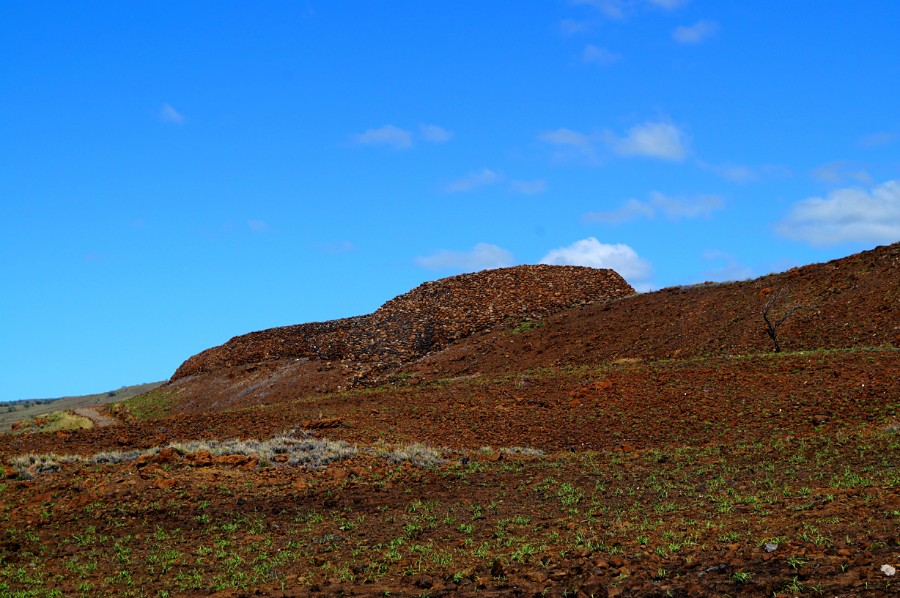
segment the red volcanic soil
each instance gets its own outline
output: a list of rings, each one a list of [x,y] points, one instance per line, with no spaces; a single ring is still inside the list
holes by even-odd
[[[613,285],[596,301],[563,310],[544,307],[541,319],[517,304],[503,313],[525,313],[468,335],[457,332],[460,339],[447,345],[441,342],[421,357],[413,357],[391,367],[348,357],[324,360],[304,358],[273,359],[215,369],[196,375],[176,379],[165,388],[179,398],[175,411],[198,412],[292,400],[304,396],[337,392],[360,386],[379,386],[399,375],[425,380],[476,374],[487,375],[552,366],[603,363],[622,358],[650,360],[750,354],[772,350],[760,312],[772,293],[784,292],[784,299],[772,308],[777,316],[794,305],[803,305],[778,331],[784,351],[899,345],[900,338],[900,243],[826,263],[811,265],[749,281],[679,287],[619,298],[628,292]],[[486,312],[495,293],[475,293],[483,305],[476,309],[474,299],[467,302],[466,310],[477,313]],[[594,271],[584,268],[561,270],[561,279]],[[239,337],[219,349],[236,356]],[[537,305],[547,298],[528,285],[531,297]],[[254,335],[274,336],[293,329],[275,329]],[[608,279],[601,274],[592,289],[601,289]],[[458,285],[466,276],[444,279]],[[512,334],[524,320],[531,325]],[[178,369],[184,371],[199,355]],[[521,267],[495,272],[521,271]],[[247,360],[233,356],[235,364]],[[581,294],[574,303],[585,302]],[[471,283],[487,282],[472,278]],[[567,302],[557,299],[556,306]]]
[[[190,358],[172,375],[174,380],[197,374],[276,359],[354,360],[378,369],[405,362],[448,345],[475,332],[512,320],[539,318],[579,304],[628,296],[635,291],[613,270],[580,267],[537,265],[496,269],[460,275],[426,283],[387,302],[372,314],[332,321],[276,328],[244,335]]]
[[[747,282],[670,289],[498,320],[453,339],[444,335],[424,353],[378,368],[356,355],[335,359],[292,356],[230,365],[221,360],[108,411],[121,425],[70,432],[0,436],[0,519],[0,595],[437,596],[896,595],[900,565],[900,309],[900,245],[892,246]],[[767,299],[787,288],[787,299],[775,311],[805,305],[779,329],[784,352],[773,353],[759,312]],[[250,347],[285,331],[249,336]],[[239,358],[236,341],[226,350],[207,354]],[[444,320],[428,315],[435,331]]]

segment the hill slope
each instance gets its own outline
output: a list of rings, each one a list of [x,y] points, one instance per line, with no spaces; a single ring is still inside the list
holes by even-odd
[[[54,399],[43,399],[37,404],[26,407],[18,408],[18,405],[12,405],[13,408],[4,413],[0,413],[0,433],[9,430],[13,423],[30,419],[40,415],[48,414],[56,411],[71,410],[88,407],[93,407],[126,400],[146,393],[164,384],[164,382],[156,382],[131,386],[97,394],[66,397]]]
[[[487,321],[476,319],[489,312],[499,287],[497,275],[542,271],[512,268],[436,281],[393,300],[370,317],[284,328],[245,335],[190,359],[178,371],[167,389],[177,396],[176,411],[195,412],[286,401],[300,397],[380,384],[398,374],[420,380],[525,370],[563,364],[591,364],[626,358],[648,360],[767,352],[772,349],[761,315],[761,308],[773,293],[785,292],[784,300],[773,308],[777,314],[795,304],[804,306],[780,328],[780,339],[786,351],[899,345],[900,339],[900,243],[825,263],[810,265],[748,281],[672,288],[633,296],[621,284],[600,295],[592,285],[586,294],[575,286],[575,295],[550,296],[553,302],[539,310],[520,296],[521,284],[505,295],[521,301]],[[408,352],[391,354],[389,362],[336,348],[348,334],[337,329],[372,335],[368,347],[395,346],[382,340],[388,335],[410,329],[405,322],[422,321],[420,313],[459,314],[459,309],[443,311],[420,308],[414,317],[401,305],[425,306],[446,283],[464,284],[466,303],[462,314],[473,313],[479,327],[461,319],[462,328],[450,332],[434,325],[428,354],[413,349],[415,336],[403,336]],[[527,329],[514,327],[529,318],[541,318]],[[324,337],[323,344],[293,341]],[[576,269],[560,271],[566,276],[585,274]],[[546,302],[547,295],[532,292],[532,296]],[[587,302],[587,298],[599,296],[608,301]],[[309,345],[318,346],[318,355],[310,354]],[[375,358],[388,359],[376,351]]]
[[[408,365],[403,371],[428,377],[525,370],[551,365],[607,362],[616,359],[641,359],[648,360],[759,353],[774,350],[761,314],[764,304],[780,291],[785,295],[773,308],[773,313],[782,314],[791,306],[803,306],[779,328],[779,340],[787,351],[883,346],[900,346],[900,243],[821,264],[810,265],[748,281],[669,288],[606,303],[583,306],[548,317],[540,329],[513,336],[501,331],[460,343]]]
[[[0,437],[0,514],[8,521],[0,549],[0,595],[129,595],[137,589],[156,594],[243,596],[544,596],[749,596],[796,595],[809,590],[826,595],[896,596],[900,483],[896,459],[900,446],[897,245],[752,281],[668,290],[570,309],[526,324],[504,321],[423,356],[356,381],[379,386],[327,393],[352,382],[363,362],[288,358],[248,363],[186,376],[110,409],[120,426]],[[783,353],[773,353],[761,329],[760,305],[786,287],[787,305],[809,305],[782,327]]]

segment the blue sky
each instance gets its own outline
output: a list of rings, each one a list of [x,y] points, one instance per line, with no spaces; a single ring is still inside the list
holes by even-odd
[[[858,2],[714,2],[706,0],[556,0],[515,2],[264,2],[51,2],[10,0],[0,4],[0,357],[4,373],[0,400],[82,394],[167,378],[186,357],[246,331],[361,314],[427,280],[492,267],[539,262],[614,267],[641,291],[702,281],[742,279],[846,255],[900,240],[900,3],[890,0]]]

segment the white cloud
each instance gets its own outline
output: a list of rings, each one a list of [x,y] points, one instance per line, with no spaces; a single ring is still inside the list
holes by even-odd
[[[354,136],[354,142],[359,145],[385,145],[393,147],[396,149],[406,149],[412,147],[412,134],[406,130],[389,124],[379,128],[369,129],[362,133]]]
[[[563,160],[578,160],[595,164],[598,160],[596,142],[602,138],[610,149],[617,155],[647,157],[670,161],[683,161],[689,153],[689,144],[686,134],[672,123],[647,121],[628,130],[624,136],[619,136],[609,130],[601,135],[590,135],[566,128],[561,128],[539,134],[537,139],[555,148],[553,158]]]
[[[509,182],[512,189],[515,193],[529,195],[533,195],[542,193],[546,191],[548,187],[547,183],[542,180],[525,181],[513,180]]]
[[[458,252],[446,250],[439,251],[430,256],[415,258],[415,262],[420,266],[430,270],[451,270],[461,272],[471,272],[494,268],[506,267],[514,264],[513,254],[498,246],[485,243],[478,243],[470,251]]]
[[[698,44],[718,33],[719,27],[717,23],[712,21],[702,20],[690,26],[679,26],[673,31],[672,36],[675,41],[682,44]]]
[[[433,143],[442,143],[448,141],[453,137],[453,133],[446,129],[437,125],[429,124],[424,124],[419,127],[420,136],[426,141]]]
[[[449,141],[453,136],[452,132],[440,126],[433,124],[420,124],[417,136],[412,131],[389,124],[378,128],[369,129],[364,132],[353,136],[354,143],[358,145],[381,145],[388,146],[398,149],[408,149],[412,147],[416,138],[432,143],[443,143]]]
[[[689,0],[649,0],[651,4],[658,6],[667,10],[673,10],[687,3]]]
[[[589,22],[572,19],[564,19],[559,24],[559,29],[564,36],[572,36],[590,29],[591,25]]]
[[[248,228],[253,232],[258,233],[267,232],[269,231],[269,227],[264,221],[260,220],[249,220],[247,223]]]
[[[346,253],[355,250],[356,248],[355,244],[347,240],[343,240],[343,241],[327,243],[317,243],[312,246],[325,253],[334,254]]]
[[[624,10],[625,0],[571,0],[574,5],[588,5],[598,10],[608,18],[617,19],[622,19],[624,16]]]
[[[823,165],[813,170],[812,174],[813,178],[826,183],[841,183],[850,180],[854,180],[862,183],[869,184],[873,182],[872,177],[864,170],[855,168],[853,164],[847,161],[835,161]]]
[[[721,266],[705,271],[702,276],[704,281],[722,282],[729,281],[746,280],[751,278],[755,275],[751,269],[739,263],[734,257],[727,253],[717,250],[710,250],[703,253],[703,260],[710,262],[725,262]]]
[[[584,215],[583,220],[590,222],[599,222],[607,224],[618,224],[639,218],[651,218],[655,215],[655,211],[648,203],[632,198],[623,203],[618,209],[610,211],[588,213]]]
[[[538,136],[539,140],[555,147],[554,158],[562,160],[584,160],[590,162],[596,161],[596,153],[591,136],[566,128],[560,128],[555,130],[542,133]]]
[[[709,217],[711,213],[722,208],[723,204],[721,197],[714,195],[708,195],[696,196],[690,199],[671,198],[657,192],[652,192],[650,201],[651,205],[671,220],[676,220]]]
[[[766,178],[786,177],[791,175],[790,170],[785,166],[773,164],[751,165],[736,164],[732,163],[718,164],[713,164],[700,160],[695,163],[701,168],[728,180],[739,183],[746,183],[760,180]]]
[[[735,182],[748,182],[758,180],[761,175],[753,168],[747,165],[726,164],[712,167],[712,170],[722,177]]]
[[[711,213],[723,207],[723,201],[719,196],[711,195],[702,195],[687,199],[670,197],[658,192],[651,192],[649,201],[641,201],[633,198],[626,201],[618,209],[604,212],[595,212],[586,214],[582,219],[592,222],[600,222],[608,224],[617,224],[639,218],[654,218],[658,212],[670,220],[678,220],[705,217],[709,217]]]
[[[894,142],[900,136],[896,133],[886,132],[878,132],[861,137],[857,142],[857,145],[867,148],[886,145]]]
[[[621,55],[604,48],[598,47],[592,44],[587,44],[583,51],[582,57],[585,63],[592,64],[596,64],[600,66],[608,66],[621,60]]]
[[[502,181],[503,177],[492,170],[486,168],[479,171],[471,173],[444,186],[444,191],[452,193],[463,192],[467,192],[475,189],[481,187],[498,183]]]
[[[688,153],[688,143],[685,135],[679,128],[672,124],[663,122],[653,122],[649,121],[631,128],[624,137],[619,137],[611,133],[607,133],[606,138],[613,151],[620,155],[627,156],[639,156],[648,157],[671,161],[683,161]]]
[[[172,124],[183,124],[185,120],[184,116],[168,103],[164,103],[159,111],[158,116],[161,122]]]
[[[600,243],[595,237],[589,237],[565,247],[554,249],[547,253],[540,263],[554,265],[573,265],[613,269],[623,277],[636,288],[640,285],[647,286],[647,280],[652,274],[653,270],[651,264],[642,258],[630,247],[624,244],[608,244]]]
[[[573,5],[586,5],[592,7],[608,18],[617,20],[624,19],[628,13],[644,8],[646,6],[653,6],[667,10],[673,10],[687,3],[690,0],[570,0]]]
[[[890,180],[876,187],[870,191],[858,188],[845,188],[833,191],[825,198],[815,197],[796,202],[787,217],[776,225],[775,230],[783,236],[819,246],[839,244],[845,242],[876,243],[892,243],[900,241],[900,180]]]

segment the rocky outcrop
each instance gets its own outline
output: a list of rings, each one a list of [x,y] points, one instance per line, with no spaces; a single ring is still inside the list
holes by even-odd
[[[310,323],[270,329],[235,337],[223,345],[209,349],[188,359],[173,375],[172,381],[192,375],[252,363],[290,358],[324,360],[350,360],[381,365],[395,365],[420,357],[476,332],[505,322],[541,318],[576,305],[624,297],[634,293],[633,288],[613,270],[568,266],[534,265],[505,268],[460,275],[425,283],[387,302],[372,314],[318,323]]]

